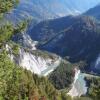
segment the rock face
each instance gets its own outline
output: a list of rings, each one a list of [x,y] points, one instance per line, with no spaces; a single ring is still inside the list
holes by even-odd
[[[37,41],[33,41],[30,37],[26,32],[22,32],[24,33],[20,33],[13,36],[12,40],[17,43],[24,47],[25,48],[31,49],[32,50],[36,50],[36,45],[39,43]]]
[[[85,95],[87,93],[87,89],[85,79],[84,81],[84,76],[80,71],[80,70],[75,69],[75,74],[74,81],[72,85],[72,89],[68,92],[68,96],[69,95],[72,97],[79,96],[80,98],[81,95]]]
[[[100,71],[100,54],[99,57],[97,57],[95,64],[95,68]]]
[[[38,53],[38,56],[35,55],[31,53],[27,52],[26,52],[22,49],[20,49],[19,58],[18,56],[17,60],[19,64],[19,65],[28,70],[30,70],[30,71],[35,73],[39,75],[45,76],[49,74],[51,72],[58,66],[59,66],[61,60],[62,59],[56,56],[53,57],[55,58],[50,58],[42,57],[40,54],[40,57]],[[36,50],[35,52],[37,52]]]
[[[22,48],[19,48],[19,52],[18,55],[15,55],[11,52],[13,52],[11,47],[8,45],[6,45],[6,49],[9,53],[9,55],[8,55],[12,61],[13,61],[20,66],[26,69],[31,71],[32,72],[41,76],[46,76],[57,68],[60,64],[62,59],[58,56],[54,54],[50,54],[50,53],[37,50],[32,50],[34,51],[30,50],[26,50]]]
[[[91,72],[94,72],[96,74],[100,74],[100,53],[99,55],[91,64],[89,70],[91,70]]]

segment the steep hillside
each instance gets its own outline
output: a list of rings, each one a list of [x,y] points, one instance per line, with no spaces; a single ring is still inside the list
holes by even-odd
[[[98,55],[100,51],[100,33],[99,35],[100,30],[100,26],[99,22],[97,22],[94,18],[85,16],[79,16],[75,17],[66,17],[55,20],[48,21],[47,25],[45,22],[39,24],[34,28],[38,27],[39,29],[36,31],[37,30],[33,29],[33,39],[35,39],[43,42],[40,42],[39,48],[50,51],[51,52],[55,53],[64,57],[68,57],[70,61],[75,61],[84,60],[88,62],[89,62],[95,59]],[[46,25],[46,29],[45,27]],[[43,29],[44,27],[44,31]]]
[[[97,6],[90,9],[85,13],[83,14],[90,16],[92,16],[98,19],[99,21],[100,19],[100,13],[99,12],[100,8],[100,4],[98,5]]]
[[[59,32],[63,31],[65,29],[73,24],[76,19],[76,18],[72,16],[67,16],[69,17],[64,17],[51,20],[47,20],[40,23],[36,25],[32,28],[33,29],[28,32],[28,33],[31,37],[33,40],[45,42],[49,40],[56,35],[60,33]]]
[[[64,96],[65,97],[67,98],[64,100],[67,100],[69,98],[66,94],[62,93],[54,88],[54,87],[48,79],[43,77],[39,77],[35,74],[34,74],[29,71],[23,69],[18,66],[12,62],[10,60],[8,57],[6,52],[5,51],[1,51],[3,52],[0,52],[0,100],[6,100],[4,99],[9,100],[55,100],[55,99],[59,100],[63,100]]]
[[[8,46],[6,43],[6,47],[5,47],[9,55],[10,59],[20,66],[21,66],[26,69],[31,71],[32,72],[41,76],[46,76],[54,70],[60,65],[62,59],[58,56],[54,54],[49,53],[45,51],[35,50],[27,49],[29,48],[23,49],[22,47],[18,47],[17,44],[11,44],[11,42]]]

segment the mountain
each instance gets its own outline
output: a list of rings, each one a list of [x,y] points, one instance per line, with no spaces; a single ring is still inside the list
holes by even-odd
[[[76,96],[75,100],[99,100],[100,96],[99,89],[100,85],[99,79],[95,80],[93,79],[98,76],[91,75],[89,74],[81,73],[80,69],[84,67],[85,62],[78,63],[78,60],[84,59],[88,61],[96,56],[100,50],[100,45],[99,47],[100,39],[99,41],[100,24],[93,19],[89,17],[81,16],[76,17],[70,16],[42,22],[42,26],[37,28],[37,33],[34,33],[35,28],[31,31],[38,36],[33,37],[32,34],[26,34],[27,22],[23,23],[24,18],[28,18],[27,16],[23,15],[24,11],[28,10],[28,14],[33,12],[29,11],[29,7],[30,8],[34,6],[29,6],[34,2],[35,6],[35,10],[34,15],[37,19],[42,20],[42,16],[44,16],[43,12],[47,11],[47,4],[51,6],[51,3],[54,4],[54,2],[48,0],[45,8],[44,3],[45,0],[31,1],[33,2],[25,1],[21,0],[19,7],[26,7],[22,11],[17,8],[19,10],[15,14],[10,10],[17,5],[19,0],[5,0],[0,2],[0,100],[71,100],[75,98],[70,98]],[[50,13],[46,12],[45,18],[51,18],[51,16],[47,17],[46,15],[51,14],[54,16],[50,9],[49,12]],[[76,60],[77,63],[73,64],[66,60],[66,58],[69,60]],[[58,55],[44,51],[46,50],[60,54]],[[96,67],[98,68],[99,56],[97,57]],[[86,82],[87,78],[89,85],[87,90]],[[39,41],[32,41],[30,36],[33,38]],[[41,6],[44,9],[42,13],[41,12]],[[79,98],[81,95],[85,95],[85,97]],[[58,7],[59,2],[55,0]],[[21,2],[29,4],[28,6],[22,3]],[[41,5],[39,10],[38,8],[38,4]],[[29,28],[33,27],[29,23]],[[8,21],[5,20],[5,17],[7,18]],[[36,29],[39,24],[35,26]],[[13,22],[12,25],[9,21]],[[71,11],[73,11],[70,5]],[[12,11],[16,11],[16,7],[15,9]],[[19,19],[22,22],[18,22]],[[59,12],[54,9],[57,13]],[[39,50],[39,48],[42,49],[44,50]],[[41,15],[39,17],[38,13]],[[60,2],[66,3],[62,1]],[[61,10],[57,8],[59,11]],[[13,23],[17,22],[17,24]],[[73,55],[76,54],[77,56]],[[66,57],[64,58],[61,57]],[[68,58],[69,55],[69,59]]]
[[[73,24],[76,19],[74,18],[76,17],[70,16],[66,17],[63,17],[55,19],[49,20],[48,20],[41,22],[33,27],[28,33],[31,37],[33,40],[40,41],[44,42],[49,40],[57,34],[59,34],[59,32],[63,31],[63,30],[72,25],[72,22]]]
[[[92,16],[98,19],[99,21],[100,19],[100,13],[99,12],[100,8],[100,4],[98,5],[97,6],[90,9],[85,13],[83,14],[90,16]]]
[[[45,0],[20,0],[20,2],[17,8],[16,8],[11,12],[8,14],[7,15],[7,19],[15,21],[15,22],[19,20],[22,20],[26,18],[31,18],[35,20],[39,20],[37,21],[48,19],[60,17],[68,15],[74,15],[79,14],[84,12],[90,8],[94,7],[96,5],[100,2],[100,0],[95,0],[97,1],[93,0],[88,1],[86,0],[74,0],[76,1],[72,0],[47,0],[49,1]]]
[[[68,56],[71,61],[75,61],[84,60],[88,61],[88,62],[92,60],[97,56],[100,51],[100,33],[99,35],[100,29],[99,31],[100,26],[99,22],[96,22],[96,20],[94,18],[86,16],[78,16],[74,17],[68,16],[70,17],[65,17],[53,20],[45,21],[47,22],[42,22],[34,27],[32,31],[33,35],[31,33],[31,37],[35,40],[35,39],[41,42],[39,48],[42,49],[52,52],[64,57]],[[35,29],[39,28],[38,29],[38,30]]]

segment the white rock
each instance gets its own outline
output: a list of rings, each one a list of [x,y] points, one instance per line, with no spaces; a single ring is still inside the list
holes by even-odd
[[[12,54],[12,50],[10,46],[8,45],[6,45],[6,50],[10,53],[8,55],[12,61],[15,61],[15,63],[24,68],[31,71],[32,72],[41,76],[46,76],[59,66],[61,62],[61,58],[57,56],[53,56],[56,58],[48,58],[50,57],[47,58],[40,55],[36,56],[38,55],[32,54],[32,53],[27,51],[27,53],[23,48],[19,48],[19,55],[17,57]],[[37,52],[39,51],[34,51]]]
[[[26,68],[26,69],[31,71],[32,72],[36,73],[36,74],[45,76],[49,74],[51,72],[60,64],[61,58],[57,58],[54,62],[54,59],[48,58],[49,59],[45,58],[44,58],[40,56],[36,56],[28,52],[26,52],[22,49],[20,49],[19,64],[21,66],[24,68]]]
[[[67,93],[67,94],[71,96],[72,98],[77,96],[81,97],[79,96],[86,94],[87,91],[86,82],[85,82],[83,74],[80,72],[80,70],[75,69],[75,73],[74,82],[73,82],[71,90]]]

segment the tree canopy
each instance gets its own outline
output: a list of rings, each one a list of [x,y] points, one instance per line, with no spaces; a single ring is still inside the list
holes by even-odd
[[[17,5],[19,1],[20,0],[0,0],[0,14],[7,13],[5,12],[9,11],[14,7],[16,6],[14,5]]]

